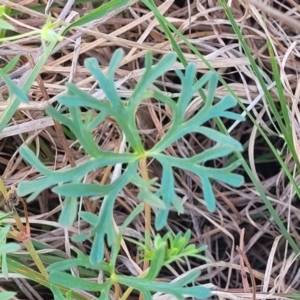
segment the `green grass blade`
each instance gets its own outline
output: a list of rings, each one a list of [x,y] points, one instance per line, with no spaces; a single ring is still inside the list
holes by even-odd
[[[182,63],[186,66],[186,60],[183,56],[183,54],[176,41],[173,37],[169,29],[170,28],[206,65],[210,71],[216,71],[205,58],[197,49],[194,45],[189,42],[182,33],[163,17],[153,4],[147,0],[143,0],[143,3],[151,9],[157,18],[169,39],[174,49]],[[295,242],[286,229],[283,223],[274,209],[270,201],[267,197],[259,182],[253,174],[247,163],[241,153],[236,152],[235,154],[241,161],[244,169],[252,181],[256,189],[259,193],[263,201],[273,217],[281,232],[285,236],[291,247],[296,253],[300,252],[300,249]],[[246,108],[238,98],[230,87],[221,76],[218,77],[221,82],[238,102],[239,104],[256,127],[270,148],[286,174],[299,196],[300,196],[300,191],[292,175],[286,166],[284,162],[267,136],[251,115],[247,111]],[[222,133],[228,133],[223,123],[218,119],[215,120]],[[226,1],[221,0],[222,5],[226,5]],[[232,16],[228,8],[226,12]],[[202,100],[207,100],[204,96]],[[241,35],[240,39],[244,39]]]

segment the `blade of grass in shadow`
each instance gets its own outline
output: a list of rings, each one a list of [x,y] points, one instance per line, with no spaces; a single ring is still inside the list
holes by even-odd
[[[145,5],[153,12],[159,22],[170,42],[173,48],[176,52],[183,65],[186,65],[186,60],[171,31],[172,30],[208,67],[212,71],[216,71],[198,50],[185,38],[181,32],[162,16],[151,0],[142,0]],[[240,159],[243,167],[250,178],[272,216],[275,222],[295,253],[299,253],[300,249],[288,232],[266,195],[260,184],[252,172],[241,153],[235,153],[238,159]],[[300,198],[300,191],[292,175],[270,140],[255,120],[247,110],[247,109],[220,75],[218,73],[220,82],[225,86],[230,93],[238,102],[249,118],[258,129],[258,130],[270,148],[292,184]],[[221,132],[228,134],[228,133],[224,125],[219,118],[215,120]],[[222,3],[226,1],[221,0]]]

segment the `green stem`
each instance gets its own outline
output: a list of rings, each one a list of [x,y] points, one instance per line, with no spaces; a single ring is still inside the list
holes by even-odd
[[[40,34],[40,30],[34,30],[36,31],[31,31],[26,33],[13,36],[10,37],[6,37],[0,38],[0,43],[7,41],[12,41],[23,38],[31,36],[36,34]]]

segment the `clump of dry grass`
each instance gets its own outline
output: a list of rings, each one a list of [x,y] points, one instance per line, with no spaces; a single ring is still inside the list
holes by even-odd
[[[126,53],[122,66],[117,72],[116,83],[126,98],[143,72],[145,53],[150,50],[156,59],[173,50],[153,15],[142,3],[136,2],[121,13],[103,18],[89,27],[84,27],[72,32],[57,47],[43,68],[38,78],[29,91],[30,103],[21,105],[7,128],[1,134],[1,172],[6,186],[15,185],[25,179],[35,179],[39,174],[22,160],[18,152],[22,144],[31,145],[49,167],[58,170],[84,160],[85,156],[76,141],[63,134],[50,118],[42,113],[47,106],[55,104],[58,96],[65,91],[64,83],[71,82],[100,98],[104,97],[83,65],[84,58],[96,57],[102,68],[106,68],[115,49],[122,47]],[[239,299],[249,297],[265,298],[267,294],[296,293],[299,288],[298,255],[290,250],[251,181],[247,178],[243,188],[235,189],[220,183],[214,183],[214,190],[217,200],[217,210],[213,213],[206,212],[200,182],[192,174],[181,172],[176,173],[176,189],[182,196],[186,214],[179,216],[170,214],[169,228],[175,232],[191,229],[193,233],[193,242],[208,245],[207,255],[213,262],[199,266],[197,260],[171,266],[164,275],[169,281],[193,268],[204,270],[197,284],[210,283],[217,287],[215,295],[221,298]],[[195,1],[180,8],[171,1],[156,1],[159,11],[185,35],[188,40],[198,49],[225,80],[269,137],[298,182],[299,178],[295,164],[285,146],[285,142],[265,100],[262,90],[223,9],[217,1]],[[274,88],[270,57],[266,44],[267,37],[273,44],[288,107],[296,134],[299,125],[292,115],[297,113],[299,55],[298,36],[299,6],[293,1],[276,2],[272,1],[260,2],[253,0],[246,2],[232,1],[231,10],[274,98],[275,105],[279,107],[277,93]],[[297,197],[280,166],[250,120],[235,125],[224,120],[224,124],[231,129],[230,134],[244,144],[245,150],[243,154],[260,184],[293,238],[299,240],[298,228],[300,212]],[[71,253],[69,236],[81,227],[85,231],[85,223],[77,223],[67,230],[60,228],[57,217],[62,205],[58,198],[46,190],[37,200],[29,205],[30,217],[34,239],[60,251],[67,256]],[[0,48],[0,55],[4,64],[16,55],[21,55],[21,62],[10,75],[20,86],[41,54],[39,38],[30,37],[13,42],[3,43]],[[171,112],[149,99],[138,109],[136,118],[146,147],[151,148],[167,130]],[[38,1],[22,1],[18,3],[0,1],[21,12],[15,16],[19,33],[28,32],[27,26],[40,27],[45,23],[45,15],[36,11],[32,8]],[[179,143],[168,149],[170,155],[184,157],[211,147],[212,142],[200,135],[191,134]],[[120,143],[118,126],[108,118],[93,134],[103,149],[114,150]],[[79,6],[63,8],[59,5],[48,9],[53,17],[66,16],[65,23],[94,8],[92,3],[84,3]],[[118,204],[115,208],[117,225],[132,211],[131,202],[136,201],[136,190],[128,188],[118,200]],[[25,280],[21,278],[3,282],[2,286],[8,289],[19,289],[27,299],[43,299]],[[171,69],[168,74],[155,83],[176,98],[181,86]],[[207,66],[178,39],[185,58],[196,63],[199,76],[207,71]],[[88,180],[104,183],[110,170],[98,170]],[[131,236],[143,235],[143,220],[138,219],[131,229]],[[187,115],[193,115],[202,105],[202,99],[198,96],[190,106]],[[149,166],[151,178],[160,175],[160,166],[151,162]],[[84,199],[86,210],[97,211],[99,203]],[[123,253],[138,264],[139,259],[129,246],[128,253]],[[220,97],[229,92],[223,86],[219,86],[216,97]],[[226,159],[215,161],[214,168],[226,165]],[[2,97],[7,95],[7,87],[0,82]],[[127,273],[126,265],[121,263],[117,272]],[[4,110],[8,104],[4,99],[0,104],[0,110]],[[173,68],[183,69],[182,65],[178,63]],[[208,126],[217,127],[212,121]],[[66,154],[66,145],[70,150]],[[246,174],[241,167],[240,172]]]

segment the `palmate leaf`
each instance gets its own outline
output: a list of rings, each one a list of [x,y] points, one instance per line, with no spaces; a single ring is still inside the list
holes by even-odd
[[[114,75],[122,60],[123,54],[122,50],[117,50],[113,56],[106,75],[101,69],[94,58],[86,60],[85,65],[95,78],[107,97],[105,101],[99,100],[85,93],[72,84],[68,84],[66,93],[57,100],[62,104],[68,107],[68,115],[51,108],[47,110],[50,115],[71,130],[88,156],[88,160],[74,168],[61,171],[53,171],[44,166],[34,154],[24,146],[19,153],[45,177],[34,181],[22,181],[18,187],[18,193],[22,196],[31,195],[28,200],[34,199],[42,190],[54,186],[53,191],[67,198],[60,222],[66,225],[70,225],[76,213],[77,205],[74,201],[83,196],[98,196],[103,197],[101,208],[97,217],[93,218],[86,212],[78,216],[91,220],[92,229],[88,235],[81,235],[76,239],[94,238],[90,256],[91,262],[98,263],[103,259],[105,238],[110,246],[117,242],[117,236],[113,227],[114,205],[115,199],[124,187],[129,183],[138,189],[138,198],[142,201],[147,201],[156,211],[156,217],[155,224],[157,229],[163,228],[166,224],[169,211],[172,205],[179,213],[183,213],[183,206],[174,188],[174,180],[173,169],[175,168],[194,173],[200,179],[207,208],[212,212],[216,206],[211,180],[219,180],[236,187],[243,183],[243,177],[231,172],[240,165],[237,161],[228,166],[218,169],[209,168],[205,166],[206,162],[243,149],[240,143],[232,138],[213,129],[205,127],[205,122],[217,117],[223,117],[234,120],[242,120],[241,116],[229,110],[236,105],[236,100],[229,95],[216,102],[215,91],[218,85],[218,78],[215,73],[209,72],[196,81],[196,68],[193,64],[189,64],[184,72],[176,71],[182,83],[182,91],[177,102],[156,89],[149,89],[156,79],[169,69],[176,59],[175,54],[168,54],[154,65],[150,53],[145,58],[145,70],[130,98],[125,101],[120,96],[115,86]],[[141,102],[147,98],[153,98],[169,107],[172,112],[170,128],[156,145],[151,149],[146,151],[143,146],[135,114]],[[110,151],[104,152],[94,140],[92,130],[102,122],[107,117],[113,118],[127,141],[127,153],[120,154]],[[175,142],[191,133],[199,133],[215,141],[215,146],[188,158],[172,157],[165,154],[165,150]],[[120,163],[124,169],[116,181],[104,185],[84,184],[83,180],[91,171],[111,165],[115,166]],[[145,157],[158,160],[162,167],[162,177],[152,181],[145,181],[140,175],[138,162]],[[202,108],[190,117],[186,117],[186,112],[195,94],[200,88],[204,94],[206,99]],[[91,112],[87,112],[85,120],[82,116],[82,107],[86,110],[91,110],[98,115],[94,119]]]

